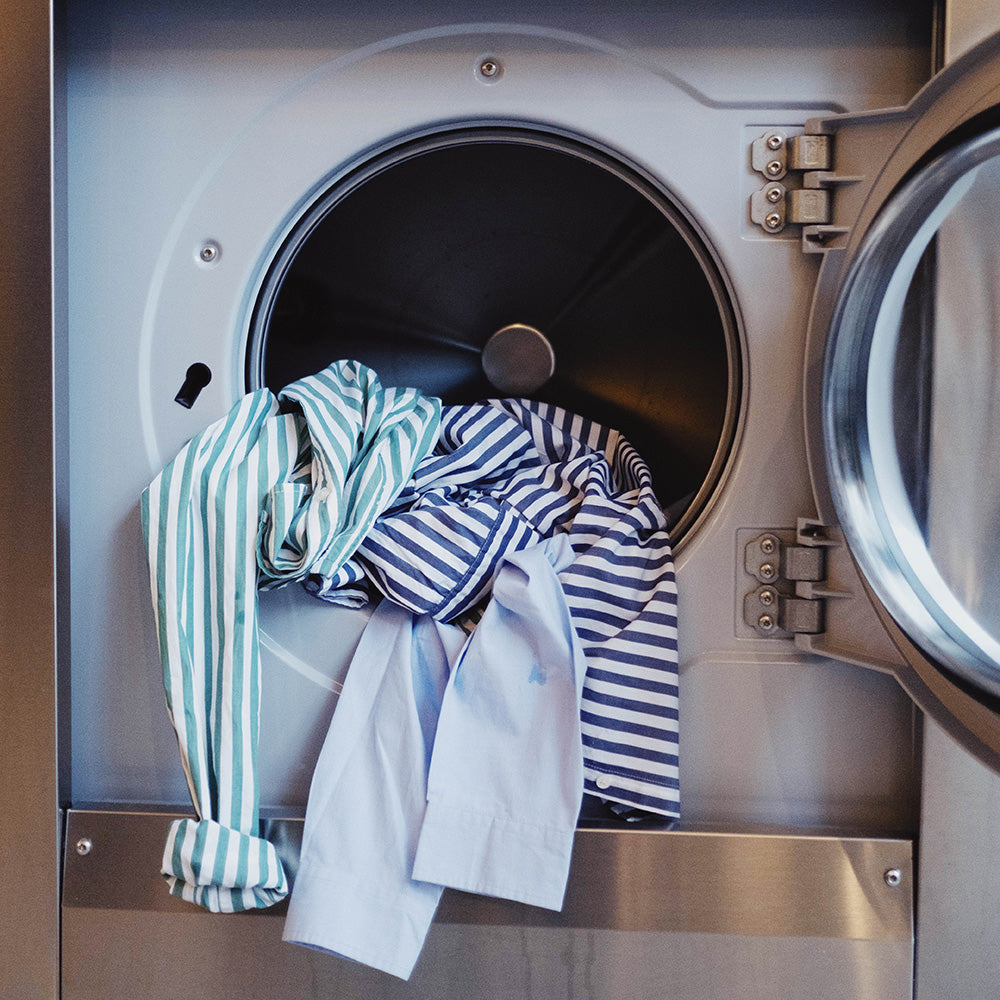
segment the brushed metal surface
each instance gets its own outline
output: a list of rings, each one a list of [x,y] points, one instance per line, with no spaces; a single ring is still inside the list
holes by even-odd
[[[650,932],[695,932],[763,936],[843,937],[904,942],[912,937],[912,842],[903,839],[730,830],[599,827],[578,829],[566,899],[562,913],[459,892],[446,892],[436,919],[448,923],[596,928]],[[64,908],[128,909],[194,913],[192,905],[170,898],[158,872],[168,823],[177,813],[71,810],[68,815],[63,896]],[[293,878],[301,839],[302,819],[266,819],[264,833],[275,843]],[[892,868],[901,871],[901,883],[889,887],[883,875]],[[282,906],[261,913],[282,915]]]
[[[64,1000],[112,1000],[140,995],[261,998],[436,998],[452,996],[522,998],[715,998],[904,1000],[912,995],[913,922],[912,844],[908,840],[777,832],[587,828],[578,830],[566,903],[562,913],[447,891],[412,979],[406,982],[353,963],[280,942],[284,905],[259,914],[215,915],[169,897],[157,871],[169,814],[80,810],[69,815],[63,911]],[[284,859],[294,864],[302,820],[270,820],[266,832],[279,842]],[[885,872],[899,869],[899,885],[887,885]]]
[[[216,919],[206,913],[190,918],[167,913],[78,910],[67,921],[63,944],[65,970],[62,1000],[134,1000],[138,997],[204,1000],[237,997],[241,1000],[583,1000],[912,1000],[911,949],[906,943],[850,939],[750,937],[701,933],[670,934],[567,928],[468,926],[439,923],[433,926],[411,979],[405,982],[360,965],[280,942],[282,922],[270,919]]]
[[[965,751],[941,727],[929,722],[925,731],[924,783],[919,860],[921,879],[918,907],[919,927],[916,1000],[975,1000],[996,995],[1000,976],[1000,922],[997,918],[997,900],[1000,895],[1000,847],[997,832],[1000,827],[1000,777]]]
[[[4,4],[0,40],[0,257],[0,579],[0,794],[6,806],[0,812],[0,850],[4,871],[0,900],[0,995],[12,998],[55,998],[58,990],[58,913],[59,827],[56,782],[55,601],[53,481],[53,340],[52,336],[50,114],[50,5],[36,0],[15,0]]]

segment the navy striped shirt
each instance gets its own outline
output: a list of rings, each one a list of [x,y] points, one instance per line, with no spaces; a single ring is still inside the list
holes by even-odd
[[[585,790],[613,802],[671,816],[679,816],[678,767],[677,595],[667,523],[653,491],[648,466],[620,433],[549,404],[509,399],[443,409],[437,446],[416,468],[413,479],[366,535],[354,557],[329,577],[311,576],[306,586],[318,596],[334,602],[359,603],[371,585],[403,607],[447,621],[469,616],[488,595],[502,554],[531,546],[556,533],[567,533],[577,558],[559,576],[588,664],[581,715],[584,742]]]

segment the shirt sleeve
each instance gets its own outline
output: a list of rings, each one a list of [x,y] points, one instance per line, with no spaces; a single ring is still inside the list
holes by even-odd
[[[182,763],[197,817],[173,822],[169,830],[162,868],[172,894],[218,912],[269,906],[287,894],[286,876],[272,844],[259,837],[259,787],[256,767],[260,692],[256,589],[256,538],[262,498],[295,458],[298,446],[293,422],[277,415],[275,400],[266,389],[242,398],[227,415],[194,438],[147,488],[142,497],[141,512],[168,713],[177,734]]]
[[[510,556],[500,567],[491,600],[451,674],[438,725],[427,783],[427,804],[413,868],[413,879],[557,910],[562,909],[583,785],[580,704],[586,664],[556,572],[574,558],[565,534]]]

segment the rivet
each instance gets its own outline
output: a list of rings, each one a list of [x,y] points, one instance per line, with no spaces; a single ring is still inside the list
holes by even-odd
[[[89,837],[82,837],[77,842],[75,846],[76,852],[81,856],[85,856],[89,854],[93,847],[93,843]]]

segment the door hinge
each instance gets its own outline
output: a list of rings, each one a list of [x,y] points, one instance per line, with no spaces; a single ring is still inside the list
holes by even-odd
[[[822,523],[811,519],[799,518],[794,534],[786,530],[767,530],[754,535],[744,546],[744,572],[757,581],[757,586],[743,594],[743,620],[759,637],[786,638],[799,634],[815,635],[824,632],[826,600],[844,595],[827,588],[827,548],[838,543],[829,538]]]
[[[770,235],[779,234],[790,224],[807,226],[829,224],[831,217],[831,193],[825,184],[833,159],[832,136],[823,134],[805,134],[789,135],[783,128],[771,128],[751,143],[751,167],[764,177],[767,183],[752,195],[750,201],[750,219]]]

